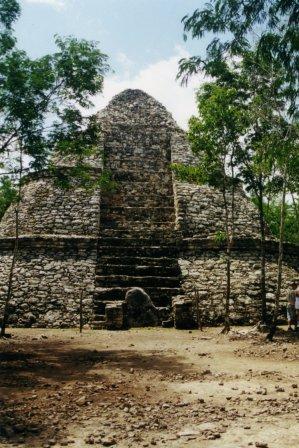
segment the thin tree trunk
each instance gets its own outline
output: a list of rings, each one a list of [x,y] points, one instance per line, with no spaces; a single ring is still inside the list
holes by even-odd
[[[80,295],[79,314],[80,312],[79,321],[79,329],[80,333],[82,333],[83,327],[83,288]]]
[[[266,254],[265,247],[265,222],[264,213],[263,194],[261,188],[258,197],[259,219],[260,227],[260,252],[261,274],[260,282],[261,304],[261,323],[266,325],[267,321],[267,315],[266,292],[266,259],[265,252]]]
[[[279,314],[280,298],[281,294],[282,274],[282,269],[284,241],[286,208],[285,206],[286,198],[286,185],[287,183],[285,179],[283,187],[282,199],[280,213],[280,221],[279,244],[278,266],[277,275],[277,287],[275,297],[275,305],[273,315],[272,322],[269,333],[268,332],[267,339],[272,341],[277,329],[277,323]]]
[[[229,214],[225,186],[223,189],[223,195],[225,214],[226,241],[227,242],[226,249],[226,285],[225,306],[224,327],[221,332],[225,334],[230,331],[230,306],[231,284],[231,241],[229,225]]]
[[[194,287],[195,300],[196,304],[196,308],[197,324],[199,330],[200,328],[200,331],[203,331],[202,315],[199,308],[199,295],[198,291],[196,287]]]
[[[18,194],[16,206],[15,211],[15,236],[13,253],[11,265],[10,269],[8,285],[8,289],[4,305],[3,315],[1,324],[1,328],[0,337],[5,337],[5,333],[8,319],[9,315],[9,306],[12,294],[13,283],[13,279],[15,266],[17,260],[19,244],[19,212],[21,196],[21,184],[23,169],[23,154],[21,149],[20,151],[20,166],[19,177]]]
[[[296,201],[296,200],[293,193],[291,193],[291,194],[293,205],[295,211],[296,219],[299,220],[299,214],[298,207]]]

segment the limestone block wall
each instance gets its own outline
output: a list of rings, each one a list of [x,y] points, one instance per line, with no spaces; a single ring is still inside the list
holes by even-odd
[[[79,320],[79,308],[81,292],[83,289],[83,312],[85,321],[88,322],[91,318],[96,262],[96,239],[90,238],[37,238],[21,238],[19,253],[15,269],[13,284],[12,299],[10,303],[10,323],[16,326],[23,326],[60,328],[78,326]],[[2,310],[7,289],[8,278],[12,255],[13,239],[0,239],[0,314]]]
[[[193,249],[182,253],[179,263],[182,273],[182,287],[184,298],[194,298],[194,288],[198,291],[200,298],[200,309],[205,323],[215,323],[223,320],[226,282],[226,276],[225,253],[223,249],[219,249],[202,241],[197,247],[192,243]],[[260,266],[258,242],[248,241],[243,241],[234,250],[232,256],[232,277],[231,282],[232,288],[231,317],[235,323],[255,323],[259,320],[260,312]],[[273,306],[275,297],[277,270],[277,245],[269,242],[267,252],[267,300],[269,309]],[[294,247],[291,251],[286,248],[286,253],[283,266],[282,309],[286,304],[286,298],[290,280],[298,277],[299,258]]]
[[[97,236],[99,224],[100,202],[100,192],[98,189],[91,191],[76,187],[68,189],[63,189],[57,186],[54,179],[44,173],[43,175],[31,180],[23,187],[19,218],[21,235],[74,235]],[[6,213],[0,224],[0,236],[13,236],[15,232],[15,213],[13,205]]]
[[[170,144],[171,144],[171,162],[175,164],[176,163],[187,165],[196,165],[196,159],[192,152],[184,131],[180,129],[177,129],[173,132],[172,132]]]
[[[223,198],[220,191],[205,185],[200,186],[176,181],[175,186],[177,209],[177,217],[178,223],[184,235],[195,235],[212,238],[220,231],[225,232],[225,219],[223,202]],[[257,208],[253,205],[240,188],[236,193],[235,232],[237,237],[251,237],[256,238],[259,234],[259,224]]]

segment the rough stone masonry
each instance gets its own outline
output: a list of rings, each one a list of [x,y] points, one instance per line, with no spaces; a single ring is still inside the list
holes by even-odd
[[[114,315],[116,327],[122,325],[126,293],[133,287],[142,287],[156,308],[158,322],[168,318],[172,303],[175,309],[180,309],[180,303],[194,300],[195,289],[199,298],[199,308],[203,321],[211,324],[223,320],[225,280],[224,249],[216,243],[215,235],[224,229],[224,216],[221,192],[209,187],[179,182],[171,172],[171,163],[195,163],[183,131],[179,128],[165,108],[153,98],[139,90],[126,90],[113,98],[107,107],[98,114],[102,129],[102,137],[99,146],[98,156],[88,161],[95,175],[100,176],[103,170],[109,170],[116,185],[115,191],[85,191],[74,184],[70,190],[60,189],[50,173],[45,171],[31,176],[23,188],[20,217],[20,247],[13,284],[13,296],[10,306],[10,323],[17,326],[48,327],[76,327],[79,322],[80,297],[83,297],[84,320],[95,328],[113,327],[108,317]],[[259,312],[259,244],[257,211],[241,189],[237,193],[237,227],[232,266],[232,293],[231,312],[235,323],[249,323],[257,320]],[[15,231],[13,206],[0,222],[0,305],[2,307],[6,292]],[[268,234],[267,247],[267,296],[269,307],[273,303],[276,279],[277,243]],[[286,294],[287,282],[298,273],[298,248],[286,244],[282,295]],[[55,162],[60,169],[67,170],[74,161],[61,158]]]

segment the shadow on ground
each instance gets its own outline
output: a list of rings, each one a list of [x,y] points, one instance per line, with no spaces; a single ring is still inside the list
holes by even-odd
[[[132,375],[128,377],[124,376],[123,386],[113,384],[113,371],[128,373],[133,370],[139,373],[182,374],[191,372],[190,365],[184,364],[182,360],[174,356],[168,356],[158,351],[153,351],[141,353],[134,350],[105,350],[101,351],[75,347],[75,343],[46,340],[40,341],[17,342],[13,341],[0,346],[0,441],[7,442],[15,442],[20,445],[33,446],[42,446],[45,440],[51,438],[57,440],[69,421],[76,421],[87,408],[78,406],[77,401],[80,396],[85,396],[88,409],[106,402],[113,402],[122,391],[134,393],[135,386]]]

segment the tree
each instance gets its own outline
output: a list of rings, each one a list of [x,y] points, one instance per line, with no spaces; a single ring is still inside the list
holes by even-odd
[[[261,321],[263,325],[269,322],[267,311],[266,294],[266,199],[283,190],[282,186],[284,177],[279,148],[289,148],[294,145],[295,133],[289,132],[292,126],[288,114],[288,99],[285,94],[285,78],[279,65],[267,61],[250,51],[244,54],[243,58],[227,62],[223,60],[213,67],[213,76],[217,87],[225,89],[234,89],[236,96],[227,104],[227,108],[234,107],[239,113],[239,119],[243,121],[239,141],[236,164],[238,171],[238,175],[243,182],[248,192],[254,197],[259,213],[260,235],[260,249],[261,275],[260,279]],[[210,123],[212,133],[223,132],[222,122]],[[291,188],[291,181],[295,174],[288,179],[289,192]],[[292,188],[294,192],[298,186],[293,181]],[[252,60],[258,60],[258,64],[253,65]],[[276,190],[279,185],[280,190]]]
[[[239,182],[237,167],[241,149],[240,138],[244,131],[246,108],[243,104],[242,97],[233,86],[222,86],[216,83],[207,83],[200,88],[197,94],[198,116],[190,118],[188,136],[192,150],[199,160],[196,169],[184,166],[174,166],[175,170],[181,177],[189,174],[192,178],[197,173],[197,183],[206,183],[217,188],[222,192],[224,211],[224,221],[226,248],[226,282],[225,305],[225,322],[223,332],[228,332],[230,328],[231,271],[231,255],[235,234],[235,190]]]
[[[5,176],[0,180],[0,221],[8,207],[16,200],[17,193],[10,178]]]
[[[256,47],[256,55],[271,64],[276,64],[281,68],[284,74],[284,80],[287,86],[290,99],[290,110],[295,111],[298,85],[299,56],[298,52],[299,30],[299,17],[298,2],[294,0],[285,1],[277,0],[260,1],[256,0],[210,0],[201,10],[197,9],[191,14],[185,16],[182,20],[184,25],[185,39],[190,34],[193,39],[199,39],[212,32],[214,36],[207,47],[206,55],[200,55],[181,60],[179,76],[183,76],[186,82],[189,76],[202,70],[213,73],[222,59],[238,56],[242,56],[252,48]],[[254,65],[257,61],[252,59]]]
[[[277,132],[272,134],[276,141],[274,147],[277,164],[277,169],[281,187],[281,198],[279,210],[279,248],[278,259],[277,280],[277,284],[275,296],[275,304],[272,316],[272,320],[267,338],[268,340],[272,341],[277,329],[277,325],[280,309],[280,303],[282,279],[282,268],[285,234],[286,212],[286,197],[288,192],[292,191],[293,186],[299,183],[298,167],[299,165],[299,154],[298,139],[299,135],[297,126],[282,119],[280,119],[277,128]]]
[[[295,204],[293,204],[292,198],[290,203],[286,202],[285,207],[285,241],[289,243],[299,244],[299,219],[296,213],[296,206],[298,203],[298,199],[294,198]],[[266,202],[265,207],[265,219],[268,226],[272,234],[277,238],[279,238],[280,228],[281,203],[280,199],[282,199],[277,195],[273,197],[272,196],[271,200]]]
[[[18,251],[19,210],[21,199],[21,189],[24,174],[48,166],[62,184],[67,184],[70,178],[76,176],[84,186],[89,187],[94,183],[94,176],[85,160],[96,151],[100,130],[95,117],[84,116],[82,111],[88,109],[92,104],[91,97],[102,91],[104,76],[109,68],[107,62],[107,56],[101,52],[96,43],[71,37],[63,38],[55,37],[57,52],[51,55],[46,55],[37,59],[32,59],[23,51],[18,49],[13,34],[13,24],[20,14],[20,8],[17,0],[0,0],[0,156],[5,163],[8,159],[10,172],[17,179],[16,184],[18,192],[15,203],[16,221],[15,242],[9,278],[8,292],[5,302],[1,330],[1,335],[5,334],[8,310],[11,294],[14,269]],[[64,156],[72,156],[77,163],[65,173],[48,164],[54,151]]]
[[[278,165],[275,136],[283,120],[289,128],[293,120],[297,120],[298,71],[299,67],[298,46],[299,37],[298,16],[298,4],[293,0],[284,3],[279,0],[257,1],[246,0],[242,2],[235,0],[211,0],[201,10],[197,10],[183,18],[185,38],[189,35],[194,39],[201,38],[208,33],[214,34],[206,50],[206,54],[180,60],[178,77],[187,83],[190,76],[201,71],[215,79],[219,85],[234,85],[243,91],[248,113],[248,127],[243,137],[243,149],[240,161],[240,174],[250,192],[255,196],[259,211],[261,250],[261,321],[266,324],[267,318],[265,278],[266,274],[265,239],[266,226],[265,221],[265,206],[266,198],[271,196],[277,173],[280,169]],[[289,180],[289,191],[294,198],[295,206],[298,187]],[[228,68],[236,64],[240,66],[235,71]],[[283,218],[280,224],[281,232],[286,223]],[[282,258],[281,254],[278,265],[278,273],[281,268]],[[278,276],[278,286],[281,281]]]
[[[241,84],[247,93],[248,120],[250,125],[244,138],[243,155],[240,166],[242,177],[248,189],[255,197],[259,212],[261,244],[261,320],[263,324],[269,323],[266,302],[266,285],[265,281],[266,271],[265,243],[266,219],[266,200],[281,192],[283,200],[282,210],[285,210],[286,191],[290,191],[288,186],[294,177],[290,175],[290,164],[281,161],[291,160],[290,149],[296,146],[296,128],[295,124],[297,114],[289,115],[289,99],[285,89],[285,76],[278,64],[269,62],[261,57],[258,57],[251,52],[242,59],[239,75]],[[278,275],[279,297],[280,293],[282,258],[282,247],[283,241],[280,241]],[[280,239],[284,234],[285,219],[281,223]],[[251,60],[258,60],[257,64],[253,65]]]

